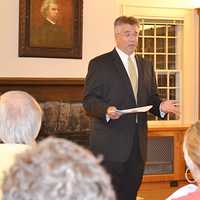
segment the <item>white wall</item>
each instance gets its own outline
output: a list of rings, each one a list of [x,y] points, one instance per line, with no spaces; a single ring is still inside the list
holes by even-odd
[[[88,60],[92,57],[103,52],[111,50],[113,47],[113,29],[112,24],[114,19],[116,15],[116,5],[115,0],[83,0],[83,5],[83,59],[65,59],[43,58],[18,57],[18,25],[19,1],[13,0],[6,0],[1,3],[0,21],[1,25],[0,50],[1,54],[0,59],[0,77],[47,77],[84,77],[87,70]]]
[[[198,0],[166,0],[168,1],[160,0],[127,0],[117,0],[118,4],[128,4],[138,6],[155,7],[175,8],[195,8],[200,7],[200,1]]]
[[[1,54],[0,59],[0,77],[76,77],[84,77],[87,71],[87,67],[89,59],[97,55],[112,49],[114,44],[113,37],[113,20],[120,14],[120,4],[131,4],[143,6],[159,6],[168,7],[169,5],[175,7],[192,7],[195,1],[198,3],[197,0],[190,1],[186,0],[170,0],[166,3],[162,0],[96,0],[83,0],[83,59],[64,59],[44,58],[18,57],[18,23],[19,1],[13,0],[6,0],[1,3],[0,21],[1,25],[0,50]]]

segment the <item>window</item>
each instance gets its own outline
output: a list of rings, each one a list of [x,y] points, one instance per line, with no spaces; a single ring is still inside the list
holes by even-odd
[[[199,86],[198,77],[199,73],[198,68],[198,60],[199,54],[198,39],[199,33],[198,31],[199,27],[198,25],[199,19],[196,9],[173,8],[137,6],[138,5],[122,5],[121,15],[134,16],[141,20],[140,42],[137,51],[138,54],[149,59],[154,66],[157,78],[158,85],[158,89],[162,97],[168,97],[171,99],[177,99],[180,104],[180,117],[168,115],[168,120],[158,120],[153,116],[149,116],[149,125],[152,126],[156,125],[161,126],[165,125],[190,124],[198,119],[199,102],[198,97]],[[162,48],[160,47],[162,43]]]
[[[181,55],[182,50],[183,32],[183,20],[154,19],[144,18],[139,18],[141,23],[140,29],[139,42],[136,54],[140,55],[147,60],[151,62],[154,68],[156,75],[158,90],[159,96],[160,94],[161,99],[167,99],[180,101],[180,85],[182,62],[182,53]],[[169,114],[166,120],[178,120],[178,116],[172,115],[174,114]],[[158,120],[158,118],[150,114],[149,113],[148,120]]]

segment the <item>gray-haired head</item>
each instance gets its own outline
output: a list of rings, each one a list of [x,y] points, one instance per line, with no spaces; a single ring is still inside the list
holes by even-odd
[[[35,199],[40,200],[83,200],[115,200],[115,195],[112,188],[110,178],[100,165],[98,159],[95,158],[91,152],[78,145],[67,140],[50,137],[37,144],[33,148],[18,156],[8,175],[5,179],[3,185],[3,192],[4,200],[20,200],[24,199],[29,200]]]
[[[42,111],[39,105],[35,99],[30,95],[27,93],[23,91],[8,91],[0,96],[0,139],[5,143],[31,144],[35,139],[38,135],[41,126],[42,116]]]
[[[56,4],[59,2],[56,0],[44,0],[41,6],[41,7],[40,11],[43,17],[46,18],[47,17],[47,13],[49,9],[50,4]]]

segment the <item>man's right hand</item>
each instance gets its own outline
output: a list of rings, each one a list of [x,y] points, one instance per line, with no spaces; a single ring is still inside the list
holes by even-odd
[[[111,106],[107,108],[107,113],[106,114],[109,118],[113,120],[118,119],[119,119],[122,114],[118,112],[116,107],[115,106]]]

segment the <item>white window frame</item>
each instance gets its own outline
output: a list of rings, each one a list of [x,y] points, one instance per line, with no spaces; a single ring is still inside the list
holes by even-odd
[[[174,20],[176,19],[171,20],[167,19],[168,20],[162,19],[150,19],[146,20],[146,18],[139,18],[141,24],[140,28],[141,32],[139,38],[139,39],[142,43],[141,48],[135,53],[143,57],[145,57],[146,55],[150,55],[154,57],[152,64],[153,64],[156,75],[157,81],[159,75],[166,75],[167,77],[166,85],[160,86],[158,83],[158,89],[164,90],[166,91],[166,95],[165,99],[170,99],[170,90],[174,89],[176,90],[175,94],[177,98],[172,100],[180,100],[180,92],[181,72],[180,68],[182,65],[182,55],[183,31],[184,20]],[[164,56],[165,60],[165,64],[162,69],[158,69],[156,68],[157,62],[157,56],[160,56]],[[145,51],[145,39],[153,39],[153,45],[155,47],[150,50],[152,51]],[[165,47],[162,52],[157,52],[157,39],[164,39],[165,43]],[[168,52],[168,40],[170,39],[174,39],[176,43],[175,42],[176,46],[175,52]],[[169,36],[168,33],[168,29],[171,25],[176,26],[180,28],[180,31],[177,31],[175,36]],[[175,56],[175,69],[168,69],[168,67],[170,67],[168,60],[168,56],[171,56]],[[171,74],[176,74],[176,83],[174,87],[170,86],[170,75],[173,75]],[[156,31],[158,27],[165,27],[164,31],[162,35],[157,35]],[[154,31],[149,33],[151,34],[145,34],[145,31],[148,26]],[[168,114],[165,120],[172,120]],[[179,118],[179,115],[175,117]],[[158,119],[157,116],[156,119]]]

